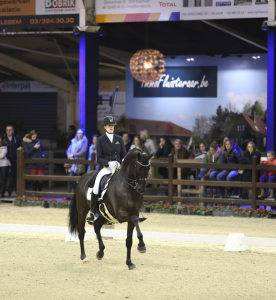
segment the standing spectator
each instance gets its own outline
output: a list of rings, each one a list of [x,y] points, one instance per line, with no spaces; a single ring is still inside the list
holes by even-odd
[[[262,183],[268,180],[269,183],[273,183],[276,178],[276,171],[269,170],[271,171],[265,171],[261,177],[260,178],[260,182],[262,182]],[[267,161],[262,162],[259,164],[264,165],[271,165],[275,166],[276,165],[275,152],[273,151],[268,151],[267,154]],[[264,188],[261,188],[261,194],[257,197],[260,198],[265,197],[266,195]],[[270,196],[267,198],[274,198],[274,189],[270,189]]]
[[[228,139],[225,143],[225,149],[223,153],[224,157],[224,163],[229,164],[239,164],[241,159],[241,155],[236,146],[235,148],[235,144],[236,145],[233,140]],[[233,170],[225,169],[217,175],[217,180],[220,181],[224,181],[225,179],[228,181],[232,181],[238,176],[239,176],[238,170]],[[221,187],[220,190],[221,195],[223,198],[225,197],[224,192],[224,187]],[[231,193],[230,189],[228,193]]]
[[[130,150],[135,149],[133,148],[139,149],[143,151],[145,151],[145,147],[144,146],[141,142],[139,138],[139,136],[134,136],[132,146],[131,144]]]
[[[81,159],[86,159],[86,154],[88,146],[88,141],[86,137],[81,129],[78,129],[77,133],[74,139],[72,139],[71,144],[68,149],[67,151],[67,155],[68,159],[76,160]],[[84,172],[85,174],[85,167],[84,165],[80,165],[75,163],[74,165],[73,163],[69,170],[69,176],[81,176]],[[77,183],[75,182],[68,182],[68,193],[72,192],[72,189],[76,190]]]
[[[199,145],[200,150],[199,152],[195,154],[195,159],[204,159],[206,157],[207,153],[209,150],[206,144],[202,142]]]
[[[253,157],[257,157],[257,162],[259,165],[260,161],[260,152],[256,150],[256,146],[254,142],[249,142],[247,145],[246,150],[247,150],[243,156],[240,161],[240,164],[253,164]],[[239,173],[242,174],[242,181],[245,182],[252,182],[252,171],[250,170],[240,170]],[[248,195],[248,199],[251,199],[252,197],[252,188],[247,188]]]
[[[38,138],[37,134],[34,129],[33,131],[32,129],[23,139],[23,147],[26,155],[28,159],[41,158],[45,158],[46,153],[42,144]],[[44,173],[45,163],[34,163],[32,164],[28,164],[27,166],[28,170],[30,170],[31,175],[44,175]],[[34,180],[33,179],[32,184],[33,191],[42,191],[43,184],[43,180]]]
[[[122,137],[125,147],[127,153],[130,149],[131,145],[131,141],[127,132],[125,132],[122,134]]]
[[[21,137],[14,133],[14,127],[11,125],[7,125],[6,128],[6,135],[5,140],[7,141],[8,145],[7,159],[10,161],[11,167],[11,174],[12,178],[11,187],[15,190],[16,190],[16,186],[17,166],[17,149],[22,146],[22,141]]]
[[[69,125],[68,130],[67,146],[68,147],[70,146],[71,142],[71,140],[75,138],[77,129],[76,130],[76,126],[72,125]]]
[[[223,163],[223,155],[221,151],[218,149],[220,149],[216,143],[211,143],[209,152],[207,154],[204,159],[204,163],[220,164]],[[214,167],[210,169],[206,168],[202,168],[200,172],[196,178],[194,179],[197,180],[201,180],[204,175],[207,176],[209,176],[210,180],[216,180],[216,178],[219,172],[219,170],[215,168],[215,165]]]
[[[188,150],[184,147],[183,146],[182,142],[180,139],[176,139],[174,142],[174,147],[171,151],[170,156],[172,156],[174,162],[177,162],[178,159],[187,159],[189,158],[189,154]],[[191,175],[191,170],[188,168],[182,168],[181,171],[181,178],[183,179],[187,179],[187,177]],[[177,175],[177,170],[178,169],[174,168],[174,176],[176,179]]]
[[[167,137],[161,137],[160,139],[160,143],[157,151],[155,155],[157,158],[164,157],[164,158],[169,156],[173,147],[173,145]],[[159,167],[158,170],[158,172],[162,175],[164,179],[167,179],[168,177],[168,168],[164,167]]]
[[[152,140],[151,138],[150,140],[149,134],[147,130],[143,130],[140,132],[140,136],[142,143],[143,145],[144,143],[145,151],[146,152],[148,156],[149,155],[155,152],[156,150],[156,148],[153,141]]]
[[[98,135],[96,134],[94,134],[92,139],[92,143],[90,147],[89,146],[88,156],[88,160],[92,161],[90,160],[92,159],[91,157],[94,152],[95,154],[95,160],[97,160],[97,151],[96,147],[98,138]],[[90,172],[90,166],[89,164],[87,171],[88,172]],[[99,166],[98,164],[96,167],[96,170],[98,170]]]
[[[8,187],[7,184],[7,180],[9,168],[10,164],[11,165],[9,161],[6,157],[7,153],[7,143],[2,136],[1,134],[0,137],[0,187],[2,187],[1,194],[1,198],[4,198],[4,195],[7,190],[10,198],[13,189]]]

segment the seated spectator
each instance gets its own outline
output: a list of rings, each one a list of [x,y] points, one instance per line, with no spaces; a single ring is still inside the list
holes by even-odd
[[[233,140],[228,139],[225,143],[225,150],[223,151],[224,159],[224,163],[229,164],[239,164],[241,159],[241,156],[236,144],[235,144]],[[238,170],[232,170],[226,169],[222,171],[217,175],[217,180],[220,181],[224,181],[225,179],[228,181],[232,181],[238,176],[239,176]],[[225,197],[224,192],[225,191],[224,187],[221,187],[220,190],[221,195],[223,198]],[[231,190],[229,190],[230,194]]]
[[[259,164],[260,160],[260,152],[256,150],[256,146],[254,142],[250,142],[247,144],[246,151],[240,161],[240,164],[247,164],[252,165],[254,156],[255,157],[257,157],[257,161]],[[252,171],[250,170],[240,170],[239,173],[242,174],[242,181],[245,182],[252,182]],[[248,199],[251,199],[252,197],[252,188],[249,188],[247,189],[248,193]]]
[[[88,159],[90,162],[92,158],[92,154],[95,153],[95,160],[97,160],[97,151],[96,147],[98,138],[98,135],[96,134],[94,134],[92,138],[92,143],[90,147],[89,148],[88,155]],[[91,167],[89,164],[87,171],[88,172],[90,172],[90,167]],[[98,164],[96,167],[96,170],[98,170],[99,166]]]
[[[167,137],[161,137],[159,146],[155,155],[155,157],[159,158],[162,157],[168,157],[171,152],[172,148],[173,150],[173,145]],[[168,169],[165,167],[159,167],[158,170],[158,172],[162,175],[164,179],[167,179],[168,177]]]
[[[215,142],[210,145],[210,149],[204,159],[204,163],[220,164],[223,163],[223,155],[218,146]],[[217,169],[216,169],[214,165],[214,168],[208,169],[210,168],[203,168],[195,179],[196,180],[201,180],[204,175],[207,176],[209,176],[210,180],[216,180],[216,177],[220,171]]]
[[[223,153],[227,152],[226,145],[227,140],[231,140],[230,138],[226,137],[225,137],[223,141],[222,149],[222,153]],[[242,152],[241,148],[233,141],[233,149],[235,149],[240,155],[241,157]]]
[[[265,171],[261,177],[260,178],[260,182],[264,182],[268,180],[269,183],[273,183],[276,178],[276,171],[275,171],[269,170],[271,171]],[[259,163],[262,165],[276,165],[275,152],[273,151],[268,151],[267,154],[267,161],[261,162]],[[261,188],[261,193],[258,197],[258,198],[262,198],[266,196],[266,194],[264,188]],[[268,198],[274,198],[274,189],[270,189],[270,194]]]
[[[133,148],[139,149],[143,151],[145,151],[145,147],[144,146],[141,142],[139,138],[139,136],[135,136],[133,139],[132,146],[131,144],[130,150],[135,149]]]
[[[122,135],[122,137],[125,147],[126,152],[128,152],[130,149],[131,145],[131,141],[127,132],[124,132]]]
[[[7,185],[7,181],[9,168],[11,166],[10,161],[6,158],[7,152],[7,147],[8,143],[4,140],[4,138],[0,133],[0,188],[2,188],[0,194],[1,195],[0,197],[3,198],[5,197],[5,192],[7,191],[10,198],[13,189],[8,187]]]
[[[141,141],[145,148],[145,152],[149,155],[155,152],[156,152],[156,148],[152,139],[150,139],[149,134],[147,130],[142,130],[140,133],[140,137]]]
[[[84,174],[85,172],[85,167],[86,166],[77,164],[77,160],[80,159],[86,159],[86,154],[88,146],[88,141],[86,137],[81,129],[78,129],[77,133],[74,139],[72,139],[71,144],[68,149],[67,151],[67,155],[68,159],[76,160],[76,163],[73,163],[68,172],[69,172],[69,176],[80,176]],[[72,189],[76,189],[77,182],[68,182],[68,193],[72,192]]]
[[[171,151],[170,156],[172,156],[174,162],[177,162],[178,159],[187,159],[189,158],[189,154],[188,150],[184,147],[183,146],[182,142],[180,139],[176,139],[174,142],[174,147]],[[191,175],[191,170],[188,168],[182,168],[181,173],[181,178],[183,179],[187,179],[187,177]],[[174,168],[174,178],[178,177],[177,176],[177,168]]]
[[[46,153],[42,144],[38,138],[37,134],[34,129],[33,131],[32,129],[23,139],[23,147],[26,155],[28,159],[41,158],[45,158]],[[31,175],[44,175],[44,173],[45,163],[35,163],[31,164],[28,164],[27,167],[30,171]],[[34,180],[33,179],[32,184],[33,191],[42,191],[43,184],[43,180]]]
[[[205,143],[203,143],[203,142],[199,144],[199,148],[200,150],[199,152],[195,154],[195,159],[204,159],[207,154],[207,153],[209,150]]]

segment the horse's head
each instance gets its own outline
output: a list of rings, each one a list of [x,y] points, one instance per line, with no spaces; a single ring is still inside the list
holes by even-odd
[[[147,180],[150,168],[150,160],[154,153],[153,153],[149,156],[144,152],[137,152],[137,158],[136,158],[133,170],[133,175],[138,184],[137,189],[138,192],[142,194],[143,193],[145,192],[146,183],[146,179]]]

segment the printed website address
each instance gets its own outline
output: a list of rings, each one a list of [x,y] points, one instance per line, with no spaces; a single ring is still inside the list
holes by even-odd
[[[10,5],[25,4],[29,4],[30,2],[30,0],[0,0],[0,6],[6,5]]]
[[[248,11],[248,14],[266,14],[269,12],[267,11]]]
[[[131,5],[127,5],[127,8],[149,8],[152,6],[149,4],[145,5],[141,5],[133,4]]]

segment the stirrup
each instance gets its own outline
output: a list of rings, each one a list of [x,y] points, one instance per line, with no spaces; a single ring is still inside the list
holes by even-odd
[[[95,220],[95,214],[91,212],[89,217],[86,218],[86,220],[88,223],[93,225]]]
[[[139,223],[143,222],[144,221],[148,219],[144,217],[140,218],[139,219]]]

